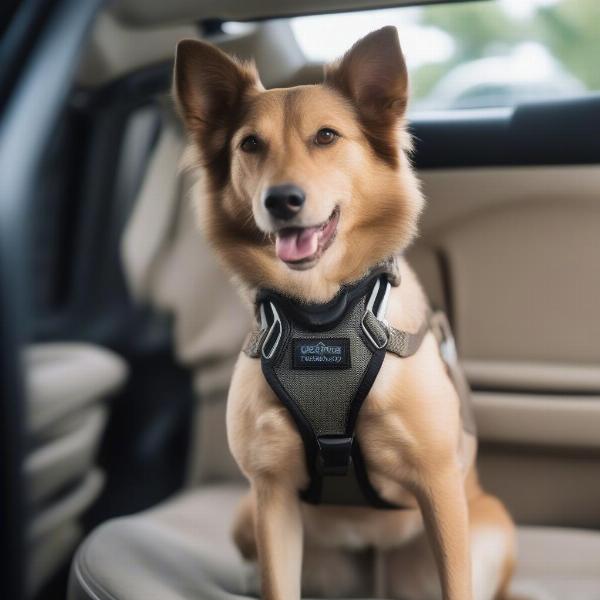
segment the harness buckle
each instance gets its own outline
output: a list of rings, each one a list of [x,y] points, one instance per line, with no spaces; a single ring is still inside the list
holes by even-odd
[[[320,474],[324,475],[343,476],[347,474],[352,462],[352,448],[354,436],[326,435],[317,437],[319,448],[319,455],[317,459],[317,469]]]
[[[364,333],[372,345],[378,350],[380,350],[388,346],[389,338],[389,330],[383,321],[377,318],[371,310],[367,309],[363,315],[361,321],[361,327]],[[378,342],[375,336],[376,333],[380,333],[380,337],[383,342]],[[373,329],[375,322],[379,327],[379,331],[375,332]]]

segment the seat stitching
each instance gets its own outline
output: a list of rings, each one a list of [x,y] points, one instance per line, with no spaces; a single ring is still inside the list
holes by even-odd
[[[118,600],[118,598],[108,591],[92,574],[92,572],[87,563],[86,551],[89,541],[79,550],[75,563],[75,573],[79,581],[85,589],[86,593],[88,592],[92,594],[94,600],[106,600],[98,596],[98,592],[110,600]]]

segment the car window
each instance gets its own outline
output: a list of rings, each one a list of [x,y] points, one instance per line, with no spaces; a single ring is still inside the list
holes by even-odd
[[[291,20],[292,29],[301,48],[309,60],[328,62],[337,57],[356,40],[370,31],[385,25],[395,25],[398,29],[410,72],[412,89],[411,110],[418,111],[505,107],[525,102],[577,96],[600,88],[600,69],[597,65],[597,58],[600,54],[600,0],[486,0],[473,2],[463,2],[295,18]]]

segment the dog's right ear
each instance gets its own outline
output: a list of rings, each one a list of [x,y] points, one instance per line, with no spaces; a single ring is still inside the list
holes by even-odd
[[[369,34],[360,40],[338,61],[325,67],[325,83],[336,88],[352,101],[360,113],[372,123],[385,122],[392,124],[404,115],[407,103],[408,79],[406,64],[400,45],[396,27],[387,26]]]
[[[244,97],[253,90],[263,89],[253,64],[243,64],[233,59],[212,45],[201,41],[188,39],[177,44],[174,73],[174,95],[180,113],[189,131],[194,135],[205,136],[218,131],[230,121],[239,108]]]

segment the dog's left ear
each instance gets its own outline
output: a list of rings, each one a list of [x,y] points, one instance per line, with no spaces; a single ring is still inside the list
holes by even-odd
[[[369,34],[360,40],[338,61],[326,67],[325,74],[325,83],[336,88],[352,101],[360,113],[370,121],[395,121],[404,115],[406,109],[408,92],[408,78],[406,65],[400,45],[396,28],[390,25]]]

